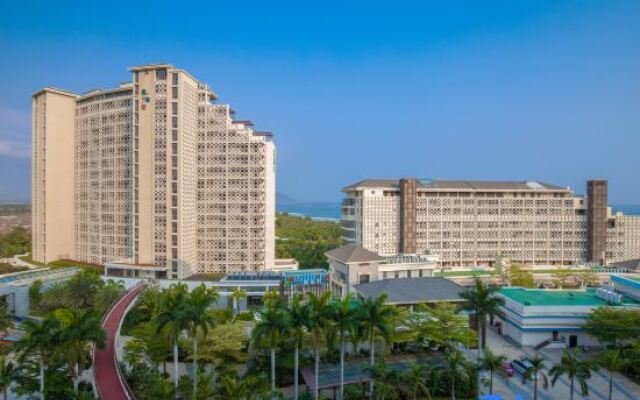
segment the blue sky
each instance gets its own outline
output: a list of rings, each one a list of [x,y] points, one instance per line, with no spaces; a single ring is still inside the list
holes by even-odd
[[[640,2],[636,1],[538,1],[345,2],[252,2],[248,1],[168,2],[5,2],[0,9],[0,200],[29,199],[30,95],[41,86],[55,86],[81,92],[95,87],[108,87],[129,79],[128,66],[152,62],[168,62],[185,69],[214,88],[223,102],[232,104],[239,118],[254,120],[258,129],[274,131],[278,148],[278,191],[303,201],[333,201],[340,198],[340,187],[367,177],[413,176],[423,178],[540,180],[571,187],[581,194],[588,178],[609,178],[611,202],[640,204]]]

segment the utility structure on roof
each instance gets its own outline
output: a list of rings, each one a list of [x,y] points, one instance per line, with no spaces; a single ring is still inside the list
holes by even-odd
[[[341,208],[342,241],[360,246],[384,256],[406,253],[424,254],[428,252],[438,255],[441,267],[466,266],[491,266],[499,254],[517,262],[536,265],[568,265],[585,262],[601,264],[640,257],[640,216],[613,214],[607,204],[607,181],[588,181],[586,197],[577,196],[568,188],[535,181],[497,181],[439,180],[405,178],[401,179],[367,179],[342,188],[345,195]]]

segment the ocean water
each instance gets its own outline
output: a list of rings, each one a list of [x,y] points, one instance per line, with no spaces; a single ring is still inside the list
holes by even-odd
[[[286,204],[277,204],[276,207],[277,212],[285,212],[289,214],[306,216],[314,219],[325,220],[334,220],[338,221],[340,218],[340,203],[288,203]]]
[[[278,212],[284,212],[295,215],[300,215],[310,217],[315,219],[340,220],[340,203],[292,203],[290,204],[283,204],[276,207]],[[613,213],[620,211],[628,215],[640,215],[640,205],[611,205]]]

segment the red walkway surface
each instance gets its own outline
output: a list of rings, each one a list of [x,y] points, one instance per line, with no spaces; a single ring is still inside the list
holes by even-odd
[[[94,349],[93,370],[95,384],[101,399],[106,400],[125,400],[133,398],[127,392],[126,382],[121,382],[117,368],[115,354],[115,341],[120,323],[128,306],[134,301],[136,297],[145,286],[141,285],[126,293],[118,301],[108,313],[103,322],[102,326],[107,333],[106,346],[104,350]]]

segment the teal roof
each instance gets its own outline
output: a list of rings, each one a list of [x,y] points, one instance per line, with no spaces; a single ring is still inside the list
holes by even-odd
[[[536,289],[529,289],[509,287],[500,288],[500,294],[514,301],[526,306],[599,306],[607,304],[606,301],[598,297],[593,289],[589,289],[585,291],[554,290]]]

